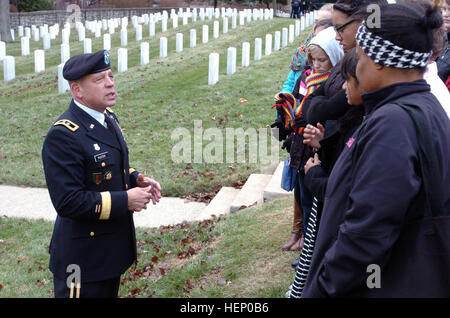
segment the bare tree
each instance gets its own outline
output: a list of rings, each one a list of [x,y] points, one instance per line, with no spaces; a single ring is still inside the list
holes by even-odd
[[[65,1],[63,0],[57,0],[56,3],[56,10],[65,10]]]
[[[12,42],[11,30],[10,23],[10,7],[9,0],[0,0],[0,32],[2,41],[7,42]]]

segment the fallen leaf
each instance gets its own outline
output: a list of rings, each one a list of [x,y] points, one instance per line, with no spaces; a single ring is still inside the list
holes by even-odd
[[[239,98],[239,102],[242,103],[244,103],[248,101],[249,100],[247,100],[244,98]]]
[[[219,278],[218,285],[226,285],[227,281],[226,283],[226,279],[222,278],[220,280]]]

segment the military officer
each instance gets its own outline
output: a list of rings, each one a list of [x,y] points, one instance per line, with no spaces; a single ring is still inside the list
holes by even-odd
[[[66,62],[63,71],[64,78],[68,80],[73,98],[68,109],[63,113],[49,130],[43,145],[42,156],[45,175],[49,193],[57,214],[50,246],[50,269],[54,276],[55,297],[117,297],[121,276],[137,258],[133,211],[142,211],[151,200],[155,205],[161,197],[161,188],[158,182],[141,174],[129,166],[128,149],[116,116],[110,107],[115,104],[116,94],[113,74],[111,70],[108,51],[104,50],[91,54],[82,54],[73,57]]]

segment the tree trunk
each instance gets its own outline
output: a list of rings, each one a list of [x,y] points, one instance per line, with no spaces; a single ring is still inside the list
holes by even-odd
[[[12,42],[10,22],[10,17],[9,13],[10,11],[10,7],[9,0],[0,0],[0,28],[1,40],[4,42]]]
[[[277,4],[276,0],[272,0],[272,5],[274,12],[274,16],[276,13],[277,8]]]
[[[61,11],[65,10],[65,5],[64,0],[57,0],[56,3],[56,10],[61,10]]]

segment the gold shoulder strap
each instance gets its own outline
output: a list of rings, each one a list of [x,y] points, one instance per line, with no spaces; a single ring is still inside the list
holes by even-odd
[[[73,132],[75,132],[79,127],[78,125],[69,120],[65,119],[61,119],[54,123],[54,126],[61,125],[65,126],[68,129]]]

